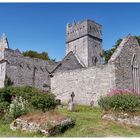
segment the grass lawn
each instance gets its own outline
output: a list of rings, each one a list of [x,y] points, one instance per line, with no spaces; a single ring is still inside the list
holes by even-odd
[[[75,119],[76,121],[76,123],[74,127],[69,129],[62,134],[57,135],[54,137],[115,137],[128,136],[126,137],[134,136],[132,137],[140,136],[140,128],[134,128],[126,126],[125,125],[121,126],[117,124],[111,122],[103,121],[101,119],[101,112],[99,108],[92,108],[85,106],[77,106],[77,107],[75,112],[71,112],[67,111],[66,107],[57,109],[56,110]],[[10,130],[8,123],[7,125],[0,123],[0,137],[39,137],[43,136],[39,134],[27,133],[18,131],[14,131]]]
[[[9,126],[8,124],[4,124],[0,123],[0,137],[42,137],[42,135],[41,134],[33,133],[29,133],[17,131],[12,131]]]
[[[75,112],[70,112],[66,110],[68,109],[59,109],[59,111],[75,119],[76,120],[76,124],[75,124],[74,128],[70,129],[66,131],[65,132],[65,133],[57,135],[57,137],[126,137],[124,136],[131,137],[136,137],[140,136],[140,128],[133,128],[126,126],[121,126],[117,124],[111,122],[103,121],[101,118],[101,110],[98,108],[92,108],[85,106],[78,106]]]

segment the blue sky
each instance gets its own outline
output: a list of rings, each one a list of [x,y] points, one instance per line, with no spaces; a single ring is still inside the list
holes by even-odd
[[[92,19],[101,24],[102,24],[103,28],[102,32],[103,34],[103,48],[108,49],[112,47],[118,38],[122,38],[129,34],[136,35],[140,35],[140,3],[120,3],[122,4],[116,3],[26,3],[22,3],[18,4],[14,3],[0,3],[0,33],[5,32],[9,42],[10,48],[14,49],[18,48],[22,51],[29,50],[35,50],[39,52],[46,51],[48,52],[51,58],[56,58],[56,60],[60,60],[64,57],[65,53],[65,29],[66,23],[70,23],[74,20],[79,21],[86,19]]]

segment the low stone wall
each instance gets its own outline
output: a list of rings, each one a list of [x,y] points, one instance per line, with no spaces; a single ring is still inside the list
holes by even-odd
[[[74,125],[73,120],[71,118],[67,118],[58,122],[56,121],[51,121],[47,122],[47,123],[46,125],[44,121],[44,125],[38,123],[34,121],[28,121],[24,119],[20,118],[17,118],[16,120],[11,123],[10,128],[13,130],[20,130],[28,132],[38,132],[43,134],[47,136],[49,136],[54,135],[61,132],[61,130],[64,130],[69,127]]]
[[[135,116],[131,116],[128,114],[127,113],[123,114],[116,114],[118,115],[111,113],[113,114],[107,113],[109,114],[104,114],[102,117],[103,120],[107,120],[115,122],[121,124],[126,124],[132,126],[140,127],[140,116],[136,115]]]
[[[53,78],[51,78],[51,89],[52,93],[54,93],[58,99],[59,99],[63,102],[69,102],[67,101],[71,98],[71,94],[73,91],[75,95],[74,100],[74,101],[79,104],[83,104],[90,105],[91,101],[94,102],[94,105],[97,105],[97,101],[100,97],[101,95],[105,95],[110,89],[115,88],[115,70],[114,65],[102,65],[104,66],[96,67],[85,68],[79,69],[59,72],[55,73]]]

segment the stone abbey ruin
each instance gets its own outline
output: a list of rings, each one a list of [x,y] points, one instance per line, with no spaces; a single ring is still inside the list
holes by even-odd
[[[3,33],[0,43],[0,88],[4,87],[4,82],[6,77],[10,78],[14,85],[15,86],[26,86],[24,85],[32,86],[45,91],[51,90],[56,96],[59,99],[63,102],[67,102],[70,98],[71,93],[74,92],[75,96],[75,102],[81,104],[85,104],[89,105],[92,101],[97,106],[97,101],[101,96],[105,95],[112,89],[134,89],[138,94],[140,91],[140,79],[139,75],[140,55],[140,46],[137,40],[134,36],[129,35],[125,37],[117,48],[107,64],[103,64],[103,58],[101,57],[102,51],[102,26],[94,21],[90,20],[85,20],[71,25],[67,23],[66,30],[66,55],[61,62],[57,62],[51,61],[47,61],[36,58],[24,57],[19,50],[13,50],[9,48],[8,42],[6,37]]]

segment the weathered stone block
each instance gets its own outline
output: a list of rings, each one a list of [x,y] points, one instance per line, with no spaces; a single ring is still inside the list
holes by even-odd
[[[12,131],[19,130],[29,132],[39,132],[47,136],[54,135],[58,133],[61,133],[62,130],[66,130],[68,128],[73,126],[75,122],[74,121],[74,120],[70,118],[57,113],[46,113],[48,114],[43,114],[29,115],[18,118],[15,120],[10,124],[10,129],[14,130]]]

